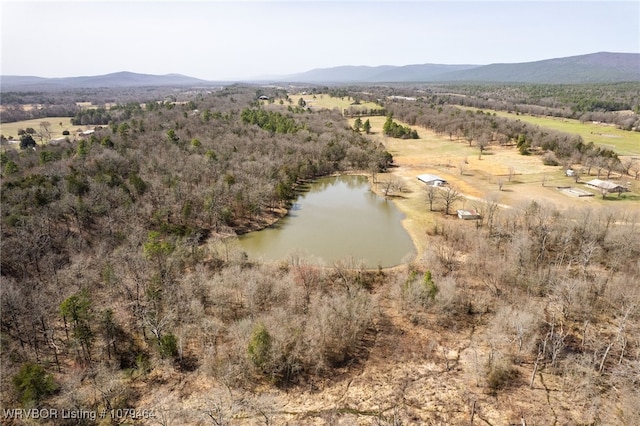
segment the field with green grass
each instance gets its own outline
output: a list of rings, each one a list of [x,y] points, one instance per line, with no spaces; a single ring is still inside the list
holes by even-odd
[[[296,103],[298,99],[303,98],[309,107],[317,109],[331,109],[338,108],[342,111],[347,108],[352,107],[363,109],[380,109],[382,107],[372,102],[367,102],[361,101],[361,104],[353,105],[354,99],[350,97],[344,97],[340,98],[332,97],[327,94],[304,94],[298,93],[296,94],[289,94],[289,97]]]
[[[580,135],[586,143],[591,142],[599,146],[616,151],[619,155],[640,155],[640,132],[625,131],[610,125],[589,122],[583,123],[578,120],[572,119],[549,117],[534,116],[498,111],[482,109],[486,112],[494,113],[498,116],[521,121],[537,125],[541,127],[553,130]],[[465,109],[478,110],[478,108],[463,108]]]

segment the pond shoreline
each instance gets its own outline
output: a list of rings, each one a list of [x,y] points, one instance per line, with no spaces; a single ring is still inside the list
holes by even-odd
[[[424,228],[415,223],[413,215],[414,211],[403,202],[410,198],[414,198],[414,191],[403,192],[400,196],[389,196],[385,197],[383,192],[379,187],[380,179],[375,183],[371,173],[361,170],[352,170],[341,172],[337,172],[302,181],[298,183],[294,189],[296,195],[281,206],[272,208],[254,219],[241,221],[238,225],[233,227],[232,232],[224,233],[218,231],[211,234],[223,239],[236,238],[252,232],[260,231],[274,226],[289,214],[296,198],[307,190],[306,186],[320,179],[331,177],[350,176],[361,176],[366,178],[371,192],[382,198],[393,202],[397,209],[403,213],[404,217],[401,221],[401,225],[410,236],[415,253],[409,262],[382,268],[382,270],[392,270],[403,267],[421,257],[424,252],[424,247],[419,238],[424,235]],[[398,176],[393,173],[377,173],[376,176]],[[372,270],[377,268],[366,268]],[[406,179],[401,178],[406,183]]]
[[[308,190],[300,188],[315,182],[322,178],[345,176],[360,176],[367,177],[367,173],[360,171],[347,171],[345,172],[336,172],[326,175],[319,176],[312,179],[307,179],[299,181],[293,188],[295,195],[280,206],[274,208],[270,208],[267,212],[260,215],[255,219],[251,220],[245,220],[239,221],[239,224],[233,227],[234,234],[217,234],[222,237],[229,237],[245,235],[251,232],[259,231],[270,227],[278,223],[280,220],[288,215],[295,201],[300,194]],[[372,192],[381,195],[372,189]],[[370,186],[372,187],[370,178],[369,177]]]
[[[383,196],[372,180],[371,174],[358,169],[321,176],[315,179],[299,182],[295,197],[288,201],[287,209],[283,208],[273,215],[270,210],[268,220],[263,216],[236,228],[236,233],[245,252],[252,258],[273,258],[286,257],[286,252],[297,247],[329,262],[343,258],[361,259],[368,269],[387,269],[405,265],[413,261],[417,253],[417,246],[405,223],[406,215],[398,206],[392,196]],[[282,218],[287,218],[282,227],[277,225]],[[295,208],[295,203],[300,203],[301,210]],[[253,233],[264,229],[264,233]]]

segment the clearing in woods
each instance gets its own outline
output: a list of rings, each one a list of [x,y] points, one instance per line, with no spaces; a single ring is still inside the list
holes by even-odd
[[[71,140],[78,130],[86,130],[94,126],[76,126],[71,124],[71,117],[47,117],[45,118],[41,118],[0,124],[0,133],[7,138],[13,137],[13,139],[19,140],[18,131],[21,129],[33,128],[36,132],[34,138],[37,143],[47,143],[52,139],[58,138],[63,136],[62,133],[66,130],[70,132]],[[40,124],[47,121],[50,125],[49,129],[50,135],[49,140],[41,140],[41,138],[37,136],[40,131]]]

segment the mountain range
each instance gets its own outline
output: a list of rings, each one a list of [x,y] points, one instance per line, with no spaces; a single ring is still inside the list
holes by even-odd
[[[31,76],[2,76],[0,81],[1,91],[29,91],[65,89],[90,88],[146,87],[179,86],[195,86],[202,85],[207,86],[213,83],[208,81],[179,74],[156,75],[135,73],[123,71],[104,75],[55,78],[47,78]]]
[[[634,82],[640,82],[640,53],[621,53],[599,52],[590,54],[522,63],[503,63],[484,65],[417,64],[401,66],[344,66],[316,69],[301,73],[265,78],[258,78],[248,81],[253,83],[278,82],[326,84],[383,83],[490,83],[524,83],[559,84]],[[0,91],[22,91],[55,90],[86,88],[115,88],[152,86],[193,87],[201,87],[235,83],[207,81],[179,74],[158,75],[140,74],[129,72],[120,72],[107,75],[59,78],[47,78],[28,76],[2,76],[0,82]]]
[[[380,83],[409,82],[470,82],[575,84],[580,83],[604,83],[640,81],[640,54],[600,52],[591,54],[522,63],[504,63],[485,65],[453,65],[431,64],[368,67],[364,66],[347,66],[313,70],[280,78],[284,81],[294,81],[318,83]]]

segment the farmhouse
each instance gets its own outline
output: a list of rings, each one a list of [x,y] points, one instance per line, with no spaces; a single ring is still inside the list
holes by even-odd
[[[618,193],[626,192],[629,190],[623,186],[610,181],[606,181],[598,179],[594,179],[586,183],[587,186],[598,189],[599,191],[609,193],[617,192]]]
[[[436,175],[428,174],[417,175],[417,179],[421,181],[430,186],[441,186],[446,184],[447,182],[446,180]]]

